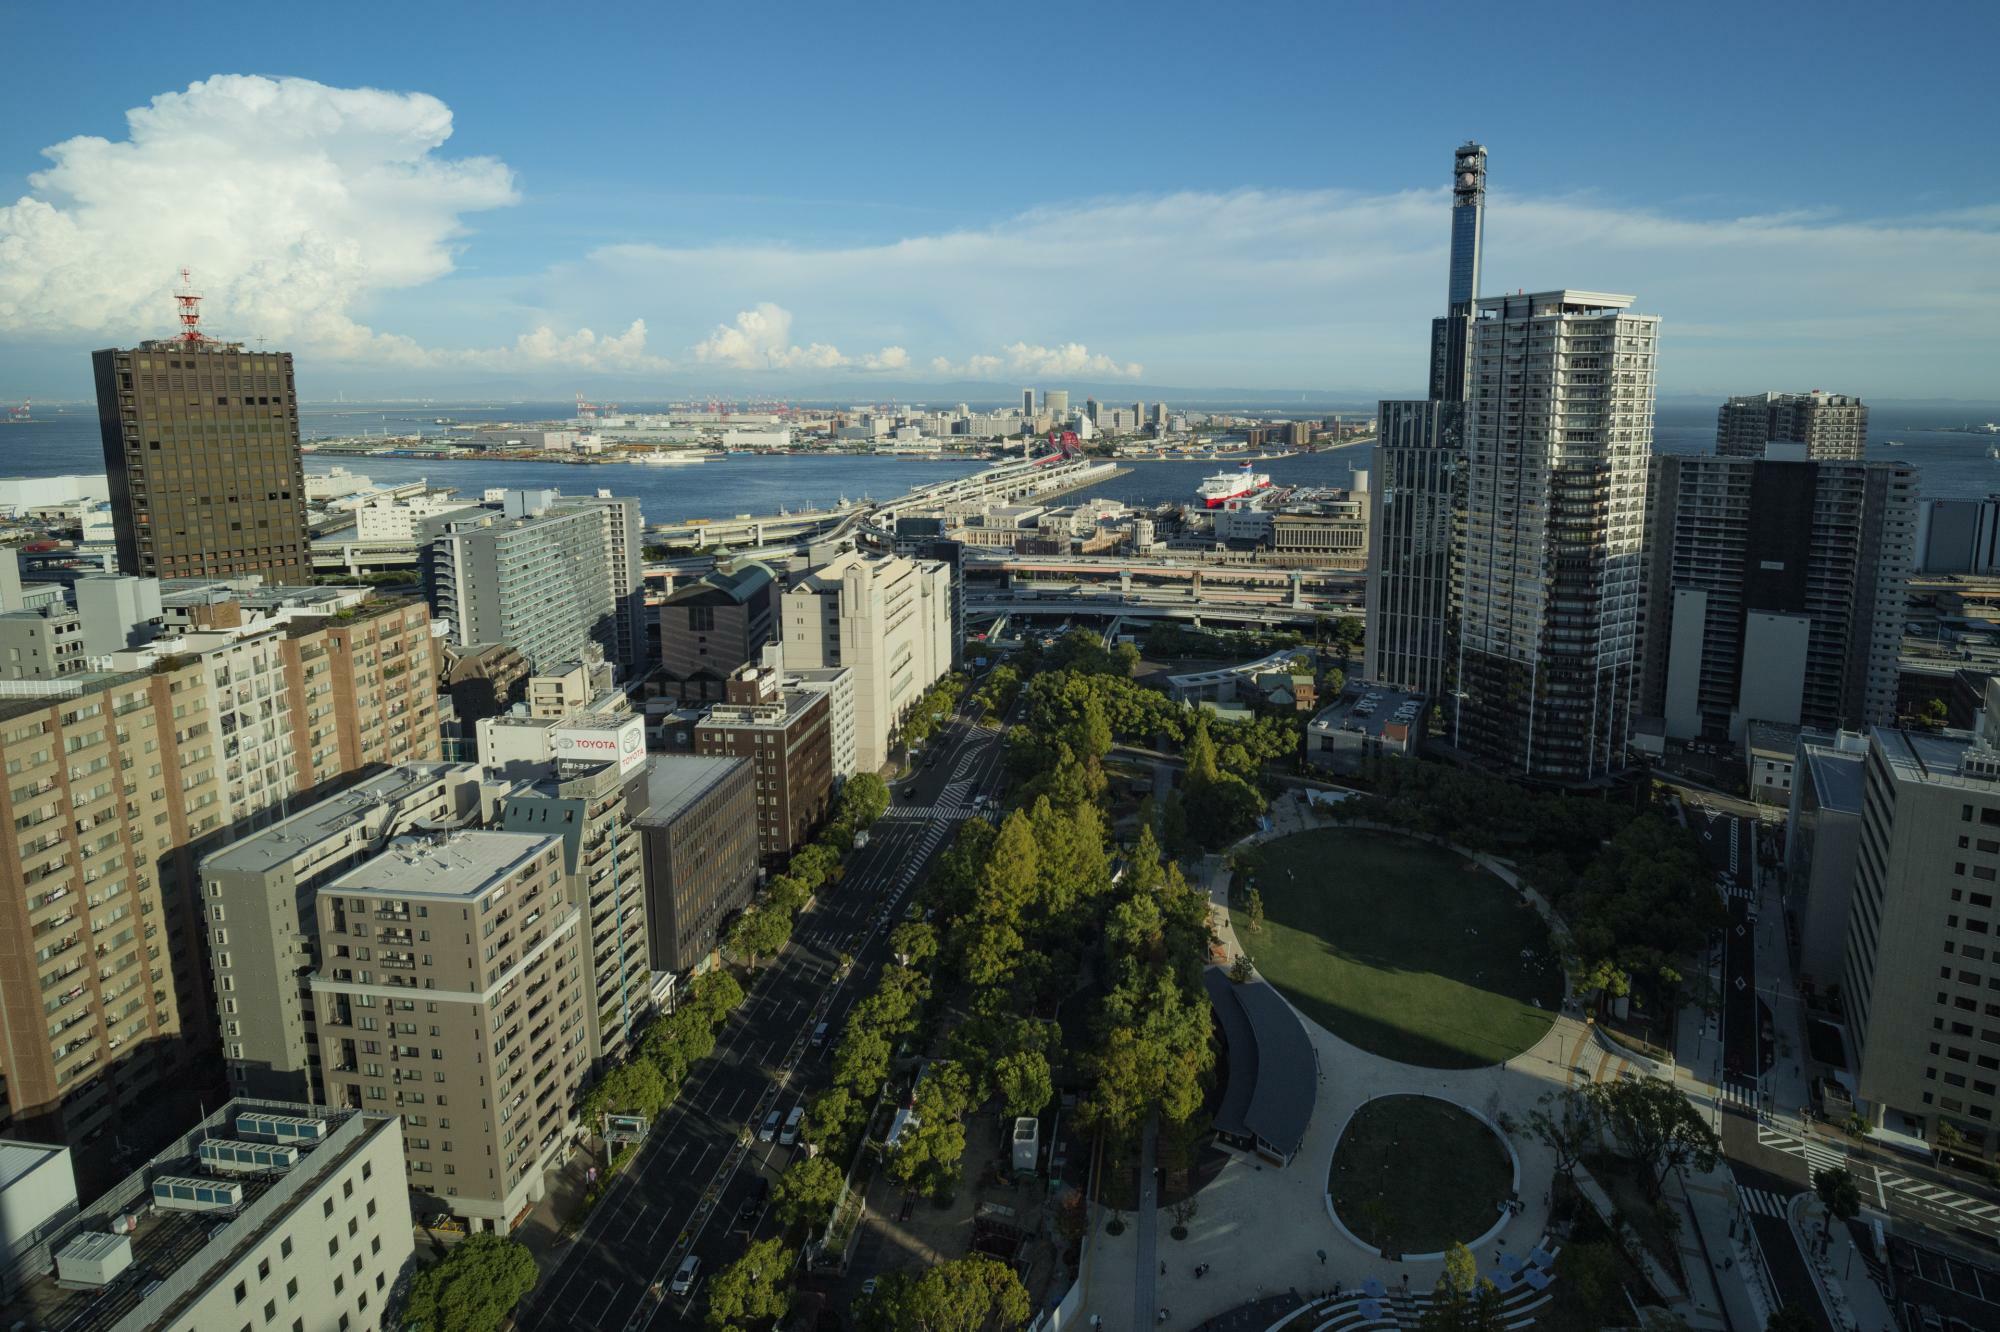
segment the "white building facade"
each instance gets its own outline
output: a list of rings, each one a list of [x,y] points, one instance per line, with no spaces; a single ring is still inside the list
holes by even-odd
[[[886,764],[894,730],[922,693],[949,671],[952,662],[950,572],[943,563],[898,557],[869,557],[850,552],[811,572],[784,592],[780,636],[787,668],[803,672],[845,667],[852,673],[854,697],[854,769],[876,772]]]

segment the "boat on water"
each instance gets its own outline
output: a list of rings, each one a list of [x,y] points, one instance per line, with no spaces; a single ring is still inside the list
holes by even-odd
[[[2000,460],[2000,445],[1990,446],[1987,452],[1989,457],[1993,459]]]
[[[1206,508],[1220,508],[1229,501],[1267,489],[1273,484],[1268,473],[1255,472],[1247,460],[1236,470],[1225,469],[1205,479],[1197,488],[1196,495]]]
[[[656,466],[665,466],[697,464],[722,455],[708,452],[689,450],[647,452],[636,456],[631,460],[643,465]]]
[[[1885,441],[1885,447],[1894,448],[1900,448],[1905,446],[1905,442],[1900,440],[1891,439]]]

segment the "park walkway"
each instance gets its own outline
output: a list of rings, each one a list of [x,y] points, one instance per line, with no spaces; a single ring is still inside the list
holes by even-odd
[[[1215,1180],[1201,1191],[1186,1241],[1142,1233],[1146,1214],[1116,1237],[1104,1232],[1101,1209],[1082,1309],[1101,1318],[1104,1332],[1133,1332],[1163,1325],[1145,1311],[1167,1308],[1166,1328],[1190,1329],[1231,1315],[1243,1305],[1330,1292],[1337,1281],[1350,1290],[1372,1279],[1387,1287],[1428,1293],[1442,1270],[1439,1261],[1386,1261],[1342,1236],[1329,1214],[1325,1184],[1335,1145],[1351,1113],[1374,1096],[1395,1093],[1435,1095],[1498,1122],[1503,1114],[1523,1119],[1543,1092],[1568,1082],[1580,1051],[1593,1048],[1582,1025],[1558,1015],[1541,1041],[1506,1064],[1458,1071],[1409,1066],[1352,1047],[1308,1019],[1303,1022],[1320,1067],[1316,1110],[1303,1145],[1288,1168],[1236,1153]],[[1478,1251],[1482,1270],[1511,1255],[1523,1263],[1542,1242],[1548,1223],[1547,1187],[1554,1161],[1545,1147],[1525,1135],[1511,1135],[1521,1168],[1520,1208]],[[1227,914],[1227,858],[1213,855],[1196,870],[1196,886],[1207,890],[1222,954],[1232,959],[1241,953]],[[1271,837],[1331,824],[1288,798],[1274,807]],[[1151,1284],[1151,1300],[1135,1299],[1135,1287]]]

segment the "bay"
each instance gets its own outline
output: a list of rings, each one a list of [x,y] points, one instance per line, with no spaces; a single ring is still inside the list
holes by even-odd
[[[422,479],[472,496],[489,487],[554,488],[578,494],[601,489],[639,498],[647,523],[664,523],[836,505],[840,500],[887,499],[917,486],[968,474],[983,465],[976,461],[878,456],[736,455],[675,467],[340,457],[309,453],[306,470],[319,474],[339,466],[380,483]],[[1927,497],[1979,497],[2000,492],[2000,461],[1986,456],[1996,437],[1953,432],[1939,427],[1990,419],[2000,412],[1968,407],[1878,409],[1872,416],[1868,457],[1906,462],[1918,468],[1920,493]],[[433,421],[523,422],[566,418],[572,409],[560,403],[369,408],[326,404],[302,410],[302,431],[308,438],[443,431]],[[0,425],[0,476],[29,476],[101,471],[101,449],[95,411],[75,408],[43,412],[31,423]],[[1080,491],[1078,496],[1146,503],[1189,500],[1199,482],[1219,467],[1214,461],[1131,461],[1125,474]],[[1369,460],[1364,446],[1257,461],[1254,466],[1285,485],[1348,486]],[[1674,402],[1657,409],[1655,447],[1660,452],[1699,453],[1713,447],[1714,407]]]

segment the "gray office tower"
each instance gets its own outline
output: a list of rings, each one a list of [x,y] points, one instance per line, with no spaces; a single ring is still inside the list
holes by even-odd
[[[1468,374],[1471,352],[1471,330],[1479,284],[1488,155],[1482,145],[1469,141],[1458,148],[1454,157],[1452,235],[1447,315],[1433,320],[1429,398],[1439,401],[1464,401],[1468,396]]]
[[[593,643],[607,658],[631,669],[635,664],[619,656],[627,606],[617,582],[622,560],[633,543],[625,507],[563,496],[552,490],[509,490],[498,505],[458,510],[420,522],[417,537],[423,586],[436,618],[449,622],[452,641],[461,646],[502,642],[517,648],[540,674],[583,660]]]
[[[1453,556],[1457,519],[1464,408],[1459,402],[1383,401],[1378,404],[1378,440],[1372,451],[1364,674],[1368,680],[1422,692],[1433,703],[1442,697],[1447,682],[1452,618]]]
[[[1468,141],[1454,155],[1452,233],[1447,315],[1433,321],[1428,401],[1379,401],[1377,442],[1372,451],[1364,671],[1369,680],[1421,692],[1435,702],[1448,691],[1453,670],[1453,553],[1463,492],[1462,454],[1471,329],[1479,281],[1487,155],[1483,146]]]
[[[1905,463],[1821,462],[1687,455],[1655,455],[1649,485],[1645,712],[1664,719],[1668,737],[1738,740],[1749,721],[1851,731],[1894,721],[1904,587],[1910,575],[1918,525],[1915,471]]]

